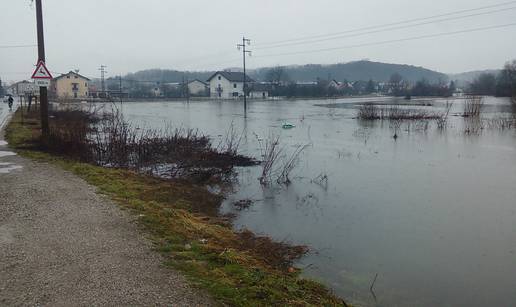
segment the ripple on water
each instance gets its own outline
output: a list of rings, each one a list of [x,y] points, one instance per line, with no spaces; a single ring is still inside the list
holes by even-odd
[[[6,174],[11,172],[12,171],[17,170],[22,168],[22,166],[17,165],[10,163],[0,163],[0,174]]]

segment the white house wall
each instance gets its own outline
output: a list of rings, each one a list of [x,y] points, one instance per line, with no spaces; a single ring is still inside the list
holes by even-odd
[[[243,82],[231,82],[218,73],[210,81],[210,96],[213,98],[231,99],[235,98],[233,95],[234,92],[238,92],[238,96],[244,96],[243,87]],[[217,95],[219,94],[217,90],[219,86],[223,89],[220,97]],[[219,81],[219,75],[222,78]],[[234,86],[236,83],[236,89]]]
[[[198,95],[205,94],[206,90],[206,85],[198,81],[194,81],[188,84],[188,86],[189,92],[194,95]]]

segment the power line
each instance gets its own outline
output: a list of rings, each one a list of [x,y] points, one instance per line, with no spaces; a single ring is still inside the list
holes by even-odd
[[[378,25],[359,28],[343,31],[331,33],[316,35],[295,38],[293,39],[267,42],[257,45],[258,46],[264,46],[280,44],[288,42],[302,41],[302,40],[322,38],[324,37],[340,35],[348,33],[358,32],[391,26],[393,26],[427,20],[433,19],[441,17],[451,16],[475,11],[498,7],[505,6],[516,3],[516,1],[509,1],[501,3],[498,4],[485,6],[469,9],[454,11],[447,13],[435,15],[419,18],[410,19],[397,22],[382,24]]]
[[[385,29],[381,29],[370,31],[345,35],[340,35],[326,38],[316,39],[304,41],[289,43],[280,44],[256,49],[260,50],[271,49],[284,47],[286,46],[303,45],[322,42],[329,41],[337,39],[353,37],[361,36],[369,34],[379,33],[388,31],[408,28],[442,22],[446,21],[463,19],[473,17],[508,11],[516,9],[516,7],[508,7],[510,8],[505,8],[491,11],[478,13],[462,16],[452,17],[430,21],[407,25],[394,27],[390,27]]]
[[[426,35],[417,36],[399,39],[389,40],[367,43],[359,44],[328,48],[308,50],[304,51],[282,53],[272,54],[259,55],[255,57],[268,57],[281,56],[314,53],[339,50],[353,48],[386,44],[400,42],[430,38],[454,35],[458,34],[475,32],[493,29],[504,28],[516,26],[516,23],[511,23],[509,24],[505,24],[493,26],[476,28],[464,30],[450,32],[446,32]]]
[[[0,45],[0,49],[6,49],[23,48],[29,48],[36,47],[39,45],[33,44],[31,45]]]

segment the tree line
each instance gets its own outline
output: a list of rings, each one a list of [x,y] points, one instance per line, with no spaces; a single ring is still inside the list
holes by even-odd
[[[492,73],[482,73],[469,84],[467,91],[472,94],[477,95],[489,95],[503,97],[516,97],[516,59],[511,62],[506,63],[503,69],[496,75]]]

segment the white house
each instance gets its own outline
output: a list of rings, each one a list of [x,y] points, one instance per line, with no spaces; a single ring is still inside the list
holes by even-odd
[[[7,93],[13,96],[21,96],[32,95],[39,96],[39,87],[37,86],[32,82],[30,82],[25,80],[16,83],[12,85],[7,89]]]
[[[207,81],[209,84],[210,92],[210,96],[213,98],[229,99],[236,98],[240,97],[244,95],[244,73],[240,72],[218,71],[211,76]],[[247,76],[245,76],[245,79],[248,84],[248,88],[255,81]]]
[[[188,83],[188,90],[191,95],[198,96],[206,96],[208,91],[208,84],[199,80],[196,79],[189,82]]]
[[[269,84],[254,83],[248,88],[250,88],[249,95],[250,98],[259,99],[265,99],[269,98],[270,86]]]

